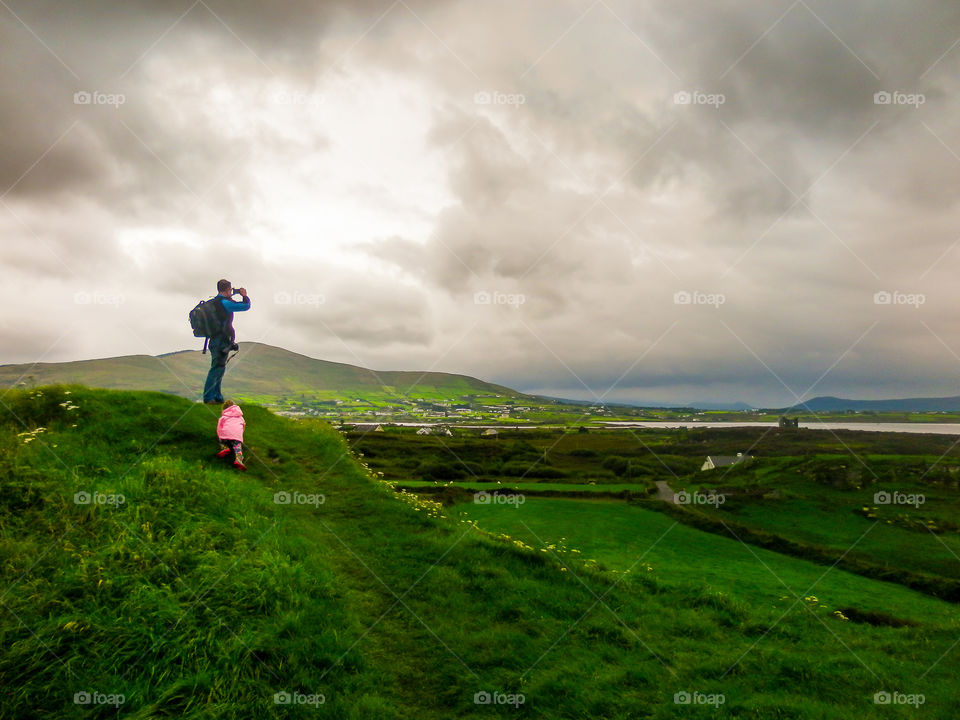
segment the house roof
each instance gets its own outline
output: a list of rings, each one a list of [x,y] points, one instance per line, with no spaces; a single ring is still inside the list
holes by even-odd
[[[748,455],[732,456],[721,456],[716,455],[712,456],[707,456],[707,461],[712,462],[715,467],[731,465],[752,458]]]

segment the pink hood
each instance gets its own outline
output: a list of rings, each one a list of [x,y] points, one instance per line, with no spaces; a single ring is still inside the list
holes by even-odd
[[[232,405],[223,410],[222,414],[218,422],[217,429],[218,438],[226,440],[234,440],[242,442],[245,425],[245,421],[240,407],[236,405]]]

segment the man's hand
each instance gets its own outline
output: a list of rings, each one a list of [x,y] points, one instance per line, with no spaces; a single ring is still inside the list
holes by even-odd
[[[246,288],[235,288],[234,291],[239,294],[243,297],[247,297],[247,292]]]

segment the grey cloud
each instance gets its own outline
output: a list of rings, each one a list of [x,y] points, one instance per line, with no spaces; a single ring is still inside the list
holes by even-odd
[[[111,316],[94,307],[66,307],[81,335],[55,350],[62,358],[145,351],[121,329],[149,317],[148,345],[159,352],[189,345],[182,316],[221,274],[249,286],[257,309],[239,323],[241,334],[319,356],[381,368],[427,368],[466,372],[510,385],[584,395],[583,380],[598,394],[620,379],[610,398],[739,399],[777,405],[793,399],[753,353],[799,393],[827,373],[816,390],[841,394],[947,394],[955,380],[960,339],[951,306],[958,214],[954,197],[960,166],[960,134],[955,125],[958,48],[921,76],[960,34],[960,8],[945,2],[801,2],[750,49],[788,6],[731,2],[695,5],[618,3],[598,4],[565,36],[560,36],[587,7],[575,2],[551,3],[409,3],[427,27],[402,6],[385,2],[269,4],[220,0],[197,5],[138,63],[139,57],[191,3],[52,3],[19,1],[10,5],[81,78],[75,78],[28,32],[0,8],[0,123],[0,193],[50,149],[0,204],[1,258],[6,275],[27,295],[42,287],[38,306],[53,317],[78,288],[116,288],[130,299]],[[347,71],[416,85],[430,101],[429,152],[443,158],[449,202],[443,207],[406,207],[397,188],[349,180],[348,194],[367,212],[434,224],[425,238],[389,231],[355,243],[349,268],[315,253],[278,259],[290,243],[262,210],[259,162],[297,160],[302,149],[319,155],[337,143],[319,114],[311,126],[247,128],[201,103],[210,83],[238,93],[235,112],[261,104],[272,80],[312,90]],[[0,331],[5,347],[40,354],[49,333],[32,334],[11,319]],[[126,93],[129,101],[121,108],[74,106],[73,92],[85,88]],[[877,306],[872,295],[881,289],[925,293],[929,301],[920,308]],[[921,108],[875,106],[872,93],[882,89],[925,93]],[[727,96],[720,108],[675,105],[673,92],[698,89]],[[672,299],[679,290],[726,294],[720,308],[677,306]],[[476,304],[477,291],[525,295],[519,308]],[[519,108],[474,102],[481,90],[525,95]],[[276,303],[282,292],[325,295],[323,305]],[[830,30],[880,76],[876,79]],[[817,180],[804,206],[795,202]]]
[[[345,17],[383,12],[390,4],[382,1],[318,3],[304,0],[273,5],[252,1],[220,0],[165,2],[142,0],[120,4],[99,0],[83,3],[10,1],[0,13],[4,41],[0,48],[0,61],[8,70],[0,79],[0,120],[5,128],[0,149],[6,160],[0,169],[0,192],[12,187],[12,195],[48,194],[63,191],[111,194],[114,200],[136,205],[139,193],[152,193],[161,205],[168,193],[202,192],[243,149],[201,122],[203,108],[176,108],[176,98],[157,98],[151,85],[158,61],[197,60],[193,67],[215,70],[218,60],[224,63],[220,80],[229,84],[232,71],[266,79],[280,78],[305,83],[326,59],[321,43],[331,24]],[[125,95],[127,102],[118,108],[74,105],[74,93],[83,91]],[[79,127],[55,142],[70,126]]]
[[[425,251],[424,247],[418,243],[398,236],[376,240],[357,246],[356,250],[379,260],[387,264],[401,269],[406,273],[414,277],[422,278],[428,271],[426,263],[433,259],[431,254]]]
[[[286,328],[308,335],[323,335],[347,344],[355,352],[367,355],[370,345],[381,351],[392,346],[428,346],[433,338],[423,297],[399,286],[364,286],[341,277],[324,286],[325,292],[313,294],[300,291],[280,291],[273,296],[273,304],[268,310],[277,323]]]

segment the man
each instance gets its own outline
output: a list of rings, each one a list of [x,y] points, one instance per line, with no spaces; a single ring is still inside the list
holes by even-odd
[[[224,403],[221,388],[221,383],[225,370],[228,353],[235,347],[235,332],[233,326],[233,313],[249,310],[251,304],[245,288],[233,288],[230,280],[222,279],[217,282],[218,295],[209,302],[215,303],[215,311],[220,329],[216,335],[210,338],[208,347],[211,355],[211,366],[206,380],[203,397],[204,404]],[[235,302],[231,299],[234,294],[240,294],[242,302]]]

